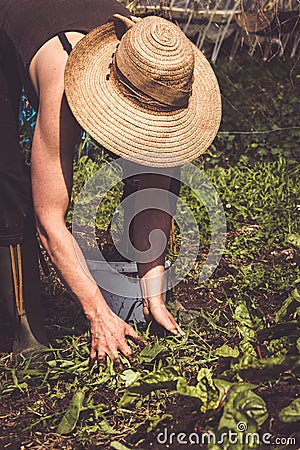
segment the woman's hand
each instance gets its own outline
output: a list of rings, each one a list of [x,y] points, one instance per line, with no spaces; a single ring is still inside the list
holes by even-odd
[[[179,326],[176,322],[171,314],[167,309],[162,298],[156,297],[152,297],[143,301],[143,310],[145,317],[149,320],[153,319],[168,331],[177,336],[184,336],[185,334],[183,330]]]
[[[141,346],[144,346],[148,343],[138,335],[131,326],[126,323],[111,311],[106,311],[104,314],[102,313],[89,317],[91,328],[91,334],[92,338],[90,358],[92,363],[97,360],[100,363],[104,363],[108,355],[115,363],[118,368],[122,366],[119,353],[120,352],[133,363],[134,357],[131,349],[126,341],[126,337],[130,338],[132,341]]]

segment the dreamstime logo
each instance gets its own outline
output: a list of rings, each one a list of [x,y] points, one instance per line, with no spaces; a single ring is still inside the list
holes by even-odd
[[[266,433],[260,434],[256,432],[247,432],[247,423],[243,422],[239,422],[236,426],[237,430],[235,431],[230,429],[225,432],[217,434],[212,431],[200,433],[194,432],[188,433],[182,432],[174,433],[176,432],[171,432],[166,428],[156,436],[158,444],[164,445],[166,444],[170,446],[175,445],[177,449],[179,445],[190,445],[225,444],[223,443],[249,445],[251,449],[258,444],[272,445],[295,446],[297,443],[296,438],[290,437],[275,437],[270,433]]]
[[[116,272],[105,259],[97,245],[94,230],[98,208],[107,193],[119,183],[131,177],[153,176],[164,175],[172,178],[173,182],[179,182],[191,191],[189,196],[202,203],[206,209],[210,220],[211,240],[209,252],[199,277],[199,281],[203,282],[210,277],[218,264],[224,249],[226,234],[226,221],[222,203],[212,183],[206,176],[203,171],[190,162],[178,168],[155,168],[142,166],[120,158],[103,166],[90,178],[81,191],[74,209],[72,231],[74,237],[86,259],[91,259],[91,249],[93,249],[93,260],[101,261],[107,270]],[[147,263],[153,261],[163,253],[167,244],[166,235],[158,228],[151,231],[149,237],[150,248],[143,252],[139,251],[133,246],[129,237],[129,225],[136,215],[145,210],[161,210],[174,217],[180,230],[181,241],[179,252],[174,263],[165,269],[165,275],[168,279],[168,285],[160,283],[154,276],[150,280],[152,296],[164,292],[178,284],[190,271],[194,267],[199,251],[200,240],[196,214],[191,208],[175,194],[152,186],[140,189],[123,199],[120,205],[126,213],[126,221],[120,222],[119,208],[113,215],[111,228],[115,246],[119,253],[127,259],[140,263]],[[118,272],[119,282],[112,287],[107,277],[102,277],[99,284],[101,288],[109,290],[112,294],[130,296],[130,288],[126,293],[126,285],[133,279],[128,275]],[[115,239],[114,229],[123,229],[122,239]],[[174,214],[176,204],[176,213]]]
[[[237,430],[241,432],[243,432],[247,430],[247,424],[244,422],[238,422],[237,425]]]

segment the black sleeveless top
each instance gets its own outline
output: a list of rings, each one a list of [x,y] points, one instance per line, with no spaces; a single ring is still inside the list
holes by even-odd
[[[21,158],[19,143],[19,104],[22,84],[25,85],[27,95],[35,108],[39,105],[31,83],[28,70],[32,58],[40,47],[51,38],[60,32],[69,31],[77,31],[85,33],[106,22],[115,12],[128,16],[128,11],[119,3],[115,0],[0,0],[0,132],[1,136],[0,147],[0,246],[19,243],[35,235],[34,216],[32,210],[30,184],[28,174],[28,167],[25,173]]]
[[[23,0],[19,1],[13,0],[0,0],[0,29],[12,42],[18,51],[24,64],[28,65],[36,52],[44,43],[61,31],[77,31],[85,34],[94,28],[103,24],[116,12],[128,16],[128,11],[117,0]]]
[[[117,13],[128,16],[129,14],[128,10],[116,0],[5,0],[0,0],[0,55],[14,48],[18,56],[23,81],[27,90],[29,90],[28,94],[32,94],[32,87],[29,78],[28,71],[31,60],[39,48],[51,38],[58,34],[59,32],[76,31],[86,34],[93,29],[107,22],[114,13]]]

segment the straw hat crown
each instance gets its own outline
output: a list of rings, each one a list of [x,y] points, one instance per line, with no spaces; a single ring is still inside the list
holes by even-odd
[[[163,104],[171,106],[186,106],[192,90],[194,63],[195,58],[193,49],[191,43],[183,33],[178,34],[178,27],[175,25],[157,17],[148,17],[137,23],[125,33],[116,52],[115,61],[117,68],[128,81],[136,88],[140,90],[145,94]]]

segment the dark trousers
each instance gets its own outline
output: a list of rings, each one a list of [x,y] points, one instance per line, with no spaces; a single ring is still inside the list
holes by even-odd
[[[26,222],[27,232],[32,235],[34,232],[34,223],[31,196],[29,168],[24,165],[20,149],[19,140],[19,108],[21,88],[15,53],[11,51],[7,47],[6,52],[1,54],[0,63],[0,246],[14,245],[21,242],[23,238],[25,222]]]

